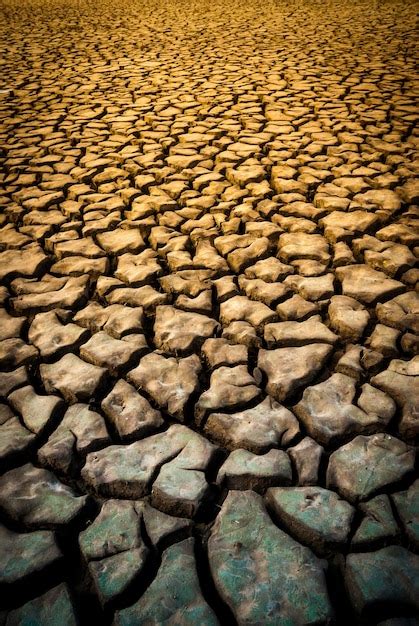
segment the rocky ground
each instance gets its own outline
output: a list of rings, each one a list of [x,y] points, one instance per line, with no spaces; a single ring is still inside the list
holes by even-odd
[[[0,624],[5,625],[142,624],[279,626],[332,624],[414,626],[419,605],[419,510],[414,445],[418,435],[418,298],[417,294],[418,212],[414,3],[393,1],[157,1],[2,0],[0,101],[2,160],[0,202]]]

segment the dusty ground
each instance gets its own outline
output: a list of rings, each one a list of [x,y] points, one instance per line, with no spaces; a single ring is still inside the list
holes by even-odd
[[[0,624],[93,624],[259,625],[352,624],[413,626],[419,601],[418,484],[414,467],[417,434],[418,312],[416,255],[418,251],[416,157],[415,11],[413,2],[280,2],[48,1],[2,2],[0,104],[2,157],[0,235],[0,522]]]

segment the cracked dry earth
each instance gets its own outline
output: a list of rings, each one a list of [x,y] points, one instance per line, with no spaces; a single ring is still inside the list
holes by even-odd
[[[419,521],[415,445],[419,431],[418,400],[418,214],[414,2],[279,2],[40,1],[18,3],[2,0],[0,116],[2,153],[0,235],[0,625],[141,625],[347,625],[414,626],[419,606]]]

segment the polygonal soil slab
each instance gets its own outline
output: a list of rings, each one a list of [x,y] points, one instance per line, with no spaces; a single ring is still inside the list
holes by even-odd
[[[144,241],[138,229],[129,229],[125,230],[116,228],[111,231],[102,233],[97,236],[98,243],[107,253],[117,255],[125,253],[138,253],[145,245]]]
[[[131,286],[138,287],[143,285],[151,281],[162,273],[162,269],[158,261],[157,255],[153,250],[147,249],[136,255],[130,253],[126,253],[118,256],[118,263],[114,275],[119,279]]]
[[[175,544],[164,551],[161,564],[156,577],[142,597],[135,604],[116,613],[115,622],[116,626],[130,626],[134,624],[150,624],[150,626],[157,626],[164,623],[177,623],[187,626],[218,626],[219,623],[215,615],[203,598],[197,574],[194,552],[194,539],[190,538]],[[183,576],[178,576],[181,571]]]
[[[395,506],[404,531],[406,534],[410,542],[417,548],[419,545],[419,480],[416,480],[409,488],[408,490],[396,493],[391,496]]]
[[[0,280],[9,279],[18,276],[27,276],[31,277],[39,274],[49,259],[38,245],[24,250],[7,250],[0,253]]]
[[[162,467],[153,485],[151,499],[153,506],[171,515],[193,517],[198,513],[201,506],[210,495],[210,489],[204,472],[208,469],[218,449],[202,437],[190,431],[183,434],[190,438],[190,443],[186,444],[180,453]]]
[[[182,311],[171,306],[160,306],[156,308],[156,314],[154,326],[155,341],[156,347],[168,354],[184,354],[192,350],[197,351],[202,343],[208,338],[213,336],[220,327],[219,323],[215,320],[201,314]]]
[[[333,492],[320,487],[309,486],[293,488],[272,488],[268,490],[267,499],[274,513],[291,534],[304,543],[309,545],[321,553],[344,546],[351,528],[351,524],[355,511],[353,507]]]
[[[249,373],[246,365],[238,365],[234,367],[221,367],[217,369],[211,374],[210,383],[210,388],[201,395],[195,406],[195,416],[197,423],[201,422],[205,415],[209,412],[217,410],[240,408],[256,398],[261,394],[261,390],[257,387],[255,379]]]
[[[273,323],[267,324],[264,328],[264,338],[267,343],[268,347],[300,346],[312,343],[321,343],[334,344],[338,339],[337,335],[328,329],[326,325],[321,322],[321,317],[316,315],[309,318],[308,320],[301,322],[294,321]]]
[[[103,330],[111,336],[120,339],[124,336],[129,334],[140,333],[143,329],[143,311],[142,307],[127,307],[120,304],[114,304],[103,308],[99,303],[93,301],[75,315],[74,320],[78,324],[88,329],[92,332]]]
[[[306,427],[308,434],[321,444],[328,445],[353,434],[368,434],[385,428],[395,413],[395,404],[391,398],[368,384],[362,385],[362,392],[357,401],[358,407],[354,403],[356,392],[356,384],[354,378],[337,373],[325,381],[314,386],[306,388],[301,401],[294,407],[294,411]]]
[[[362,335],[369,320],[370,316],[362,304],[353,298],[337,295],[332,297],[328,310],[331,325],[343,339],[353,341],[358,341]]]
[[[248,351],[246,346],[230,344],[226,339],[220,338],[209,338],[204,343],[201,352],[206,361],[211,368],[215,368],[221,366],[229,366],[241,364],[247,364],[248,358]]]
[[[103,386],[107,378],[107,369],[87,363],[73,354],[67,354],[54,364],[42,364],[40,367],[40,373],[45,387],[48,392],[59,391],[68,403],[74,403],[78,401],[89,401],[96,396]]]
[[[120,379],[101,403],[101,407],[122,440],[127,440],[148,435],[164,424],[163,419],[159,411],[158,411],[151,406],[147,399],[140,395],[133,386]]]
[[[137,362],[141,355],[145,354],[149,349],[144,335],[137,334],[127,335],[120,339],[109,336],[106,332],[100,331],[92,336],[90,340],[81,347],[80,352],[80,356],[86,361],[94,365],[106,368],[114,375],[120,373]]]
[[[324,450],[318,443],[309,437],[305,437],[296,445],[288,449],[288,453],[294,464],[297,475],[297,484],[300,486],[308,486],[315,485],[318,481],[318,476],[320,464]]]
[[[90,526],[79,535],[80,548],[84,558],[87,562],[101,604],[105,605],[125,592],[135,581],[146,565],[150,554],[149,541],[156,547],[164,540],[187,534],[190,530],[191,521],[172,517],[154,509],[144,502],[120,500],[106,500],[99,514]],[[146,546],[143,536],[143,525],[148,538]]]
[[[0,341],[0,368],[4,371],[9,371],[17,368],[21,366],[34,363],[38,355],[38,350],[33,346],[26,344],[21,338],[11,338]]]
[[[287,233],[280,236],[278,244],[279,256],[287,262],[293,259],[312,259],[326,263],[330,259],[328,243],[323,236],[315,234],[308,234],[300,232],[296,233]]]
[[[373,497],[369,500],[358,505],[358,510],[364,514],[361,521],[352,538],[351,545],[356,551],[363,550],[368,550],[374,547],[380,547],[387,542],[390,543],[395,542],[400,533],[399,528],[393,514],[389,496],[384,494]]]
[[[0,372],[0,393],[3,397],[7,397],[12,391],[28,383],[28,375],[25,366],[22,366],[12,371],[8,372]]]
[[[53,532],[49,531],[40,531],[25,533],[16,533],[0,524],[0,561],[2,565],[0,569],[0,585],[5,587],[24,582],[31,576],[37,576],[41,575],[48,569],[54,566],[61,560],[62,556],[61,552],[58,547]]]
[[[415,459],[415,450],[391,435],[382,433],[369,436],[357,436],[349,443],[343,446],[331,455],[327,471],[327,486],[335,489],[345,498],[351,502],[367,499],[380,489],[390,486],[400,480],[409,473],[413,471]]]
[[[12,521],[28,528],[41,529],[57,528],[68,525],[79,517],[86,505],[87,496],[77,496],[73,490],[59,481],[50,471],[39,469],[28,463],[21,467],[9,471],[0,478],[0,507]]]
[[[328,299],[334,295],[334,275],[331,273],[319,276],[304,276],[296,275],[288,276],[284,281],[288,286],[297,291],[302,298],[311,302],[316,302]],[[285,303],[278,307],[287,307],[287,300]]]
[[[352,265],[336,269],[336,273],[338,277],[342,282],[342,291],[345,296],[351,297],[365,304],[374,304],[381,300],[385,300],[397,295],[405,290],[405,286],[400,282],[389,278],[381,272],[375,270],[366,265]]]
[[[25,624],[48,626],[54,626],[59,623],[62,626],[77,626],[78,621],[68,588],[65,584],[61,584],[38,597],[28,602],[22,606],[8,613],[6,619],[5,626],[22,626]]]
[[[97,492],[105,496],[135,499],[149,494],[153,485],[152,502],[156,507],[171,514],[192,517],[198,510],[209,489],[204,473],[211,461],[216,451],[215,447],[198,434],[184,426],[174,424],[166,432],[157,434],[126,446],[114,445],[97,452],[89,454],[81,474],[84,480]]]
[[[248,279],[241,275],[240,274],[238,282],[240,287],[251,300],[259,301],[270,307],[274,307],[276,303],[285,297],[290,291],[288,287],[282,283],[278,283],[266,282],[260,279]]]
[[[271,350],[260,350],[258,357],[258,367],[267,375],[267,381],[266,390],[273,397],[280,402],[291,395],[299,388],[306,383],[310,382],[321,369],[332,351],[332,346],[325,344],[310,344],[306,346],[283,348]]]
[[[8,463],[26,451],[32,446],[35,440],[36,435],[22,425],[19,419],[10,408],[10,407],[4,404],[0,404],[0,468],[2,469],[6,467]]]
[[[221,303],[220,308],[220,320],[223,325],[227,325],[235,321],[245,321],[252,325],[255,329],[260,329],[268,322],[276,320],[276,314],[269,307],[262,303],[253,301],[245,296],[235,296]]]
[[[262,498],[251,491],[230,491],[214,524],[208,544],[210,569],[218,592],[231,609],[238,623],[285,626],[291,623],[300,624],[315,624],[327,622],[333,615],[327,591],[324,574],[324,564],[307,548],[302,546],[273,524],[264,507]]]
[[[60,397],[53,395],[41,395],[37,394],[32,386],[28,385],[17,389],[8,396],[8,400],[14,409],[21,415],[24,426],[30,431],[39,436],[43,434],[46,429],[50,428],[51,424],[55,421],[62,409],[64,404]]]
[[[21,334],[24,325],[27,319],[23,317],[14,317],[8,314],[6,310],[0,308],[0,341],[7,339],[14,338],[19,338]]]
[[[81,304],[86,300],[86,294],[88,286],[88,276],[72,277],[59,279],[46,275],[39,281],[33,281],[33,279],[23,279],[14,281],[14,288],[18,293],[17,297],[11,299],[11,304],[15,312],[22,314],[29,315],[33,313],[45,312],[57,308],[68,309]]]
[[[374,608],[384,610],[395,606],[408,608],[419,611],[419,557],[401,546],[390,546],[374,552],[351,554],[346,558],[345,577],[345,584],[352,603],[356,611],[365,616],[370,615]]]
[[[392,360],[387,369],[381,372],[371,379],[371,383],[390,395],[402,409],[402,414],[399,426],[399,430],[401,435],[407,438],[413,438],[419,434],[419,421],[418,417],[419,407],[419,389],[417,382],[419,371],[419,355],[408,361],[398,360]]]
[[[385,303],[377,305],[376,310],[378,319],[382,324],[387,325],[400,330],[410,330],[413,332],[419,332],[419,296],[415,291],[411,291],[400,295]]]
[[[198,356],[194,355],[184,358],[165,357],[158,353],[154,352],[143,357],[137,367],[129,372],[128,380],[151,396],[156,403],[170,414],[176,417],[181,421],[185,421],[185,407],[191,395],[198,387],[198,376],[201,370],[201,364]]]
[[[280,450],[272,449],[264,455],[257,455],[243,449],[237,449],[232,452],[220,468],[217,477],[217,484],[228,489],[235,490],[246,490],[251,489],[257,492],[263,492],[269,487],[277,485],[287,485],[291,484],[292,478],[292,472],[290,460],[286,453]]]
[[[210,413],[204,427],[204,432],[213,439],[228,449],[243,448],[255,453],[260,453],[275,445],[286,446],[292,441],[299,432],[299,426],[298,421],[290,411],[268,396],[263,401],[254,407],[240,411],[236,411],[231,414],[227,413]]]
[[[69,473],[77,467],[77,463],[86,456],[89,452],[102,447],[109,442],[109,437],[103,417],[93,410],[86,404],[77,403],[69,407],[59,425],[46,442],[38,451],[38,458],[41,463],[56,471],[63,473]]]
[[[72,351],[76,351],[80,344],[87,340],[90,337],[88,331],[73,323],[63,324],[61,320],[60,311],[55,310],[42,313],[40,313],[35,316],[28,333],[29,341],[37,348],[44,359],[60,356],[66,352]],[[63,316],[66,312],[62,311]]]

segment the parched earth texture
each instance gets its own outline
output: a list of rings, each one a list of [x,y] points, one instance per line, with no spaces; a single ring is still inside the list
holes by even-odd
[[[419,487],[414,463],[419,426],[417,253],[419,249],[417,159],[416,7],[412,1],[302,1],[24,0],[1,0],[0,382],[0,624],[8,626],[135,625],[349,625],[412,626],[419,623]]]

